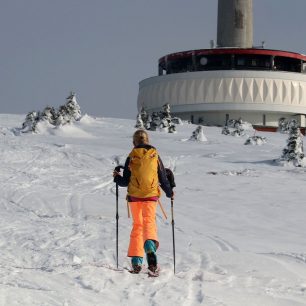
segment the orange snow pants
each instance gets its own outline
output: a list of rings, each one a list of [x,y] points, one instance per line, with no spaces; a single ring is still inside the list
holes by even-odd
[[[146,240],[155,240],[158,247],[158,242],[156,220],[156,212],[157,202],[153,201],[145,201],[143,202],[129,202],[130,209],[132,214],[133,221],[133,225],[132,230],[130,236],[130,240],[128,252],[128,257],[138,256],[139,257],[144,257],[144,244]]]

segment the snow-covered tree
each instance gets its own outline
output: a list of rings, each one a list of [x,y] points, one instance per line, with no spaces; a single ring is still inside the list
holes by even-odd
[[[151,120],[149,129],[152,131],[156,131],[161,124],[161,119],[158,113],[157,112],[153,112],[151,115]]]
[[[47,120],[50,124],[54,125],[56,121],[58,115],[54,107],[47,106],[39,115],[39,120]]]
[[[232,126],[234,129],[231,133],[232,136],[240,137],[246,134],[245,133],[243,126],[243,122],[241,118],[240,118],[237,120],[233,119],[229,121],[228,125],[232,125]]]
[[[64,125],[71,122],[80,120],[81,116],[81,110],[79,104],[77,103],[76,96],[74,92],[70,92],[72,93],[66,98],[66,104],[60,106],[55,119],[55,123],[53,123],[57,126]]]
[[[172,121],[171,111],[170,108],[170,104],[164,104],[162,110],[159,115],[161,119],[161,122],[159,128],[170,133],[174,133],[176,132],[176,128],[174,123]]]
[[[56,122],[55,120],[55,125],[58,126],[64,125],[71,122],[72,118],[69,114],[68,110],[66,106],[67,105],[61,105],[59,108],[57,115]]]
[[[160,114],[160,116],[162,119],[167,118],[165,119],[171,120],[171,111],[170,104],[168,103],[166,104],[164,104],[162,110]]]
[[[149,119],[150,119],[148,114],[144,107],[142,107],[140,111],[141,120],[142,120],[144,128],[146,129],[150,129]]]
[[[33,111],[27,114],[25,120],[22,125],[22,132],[36,132],[36,128],[39,117],[37,112]]]
[[[235,129],[231,132],[231,135],[236,137],[240,137],[245,135],[245,131],[240,127],[239,127]]]
[[[224,126],[221,133],[225,135],[230,135],[231,133],[228,126]]]
[[[222,134],[226,135],[237,136],[235,137],[240,137],[245,135],[247,130],[253,130],[253,128],[251,124],[247,122],[242,121],[242,119],[241,118],[237,119],[239,120],[231,119],[227,121],[227,125],[223,128],[222,133]]]
[[[142,107],[138,116],[137,117],[137,121],[136,126],[140,123],[139,119],[141,119],[143,123],[143,128],[153,131],[164,131],[170,133],[175,133],[176,131],[176,124],[182,124],[182,123],[181,119],[176,117],[174,118],[171,117],[170,106],[169,104],[165,104],[160,112],[154,112],[150,115],[151,114],[148,114],[144,107]]]
[[[23,121],[21,132],[37,132],[37,124],[41,122],[46,122],[54,126],[58,126],[66,124],[75,121],[80,120],[81,116],[81,112],[79,104],[77,103],[75,93],[71,92],[70,96],[65,100],[67,100],[66,104],[59,107],[58,111],[53,107],[48,106],[41,112],[35,112],[35,111],[28,113],[24,122]]]
[[[138,114],[137,116],[135,128],[140,129],[144,129],[144,124],[141,117],[141,114]]]
[[[149,114],[148,113],[146,124],[144,124],[144,128],[147,130],[150,130],[152,121],[152,116]]]
[[[151,117],[147,112],[143,106],[137,116],[136,123],[135,127],[138,128],[144,128],[142,129],[150,130],[151,125],[151,121],[152,121]]]
[[[67,114],[72,118],[77,121],[81,118],[81,110],[79,104],[77,103],[76,96],[74,92],[70,92],[72,93],[66,98],[67,101],[65,107],[66,105]]]
[[[289,136],[287,140],[287,145],[283,150],[281,158],[281,161],[286,161],[291,163],[295,166],[302,166],[304,161],[303,142],[303,137],[302,133],[301,133],[296,120],[291,120],[290,124],[289,125]]]
[[[285,134],[289,133],[290,125],[290,120],[289,120],[285,118],[280,118],[278,124],[278,132],[283,133],[287,133]]]
[[[204,134],[204,129],[202,125],[201,125],[197,127],[195,131],[193,131],[192,136],[188,139],[190,140],[202,142],[207,141],[207,139],[205,135]]]

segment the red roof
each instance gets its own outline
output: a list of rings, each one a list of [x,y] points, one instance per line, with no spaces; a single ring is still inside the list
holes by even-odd
[[[206,49],[192,50],[180,52],[172,53],[165,56],[159,59],[159,63],[163,63],[166,59],[169,60],[183,58],[192,56],[193,54],[197,56],[202,55],[213,55],[232,54],[263,55],[277,56],[293,58],[302,60],[306,62],[306,56],[298,53],[278,50],[259,49],[253,48],[248,49],[234,48],[217,48],[213,49]]]

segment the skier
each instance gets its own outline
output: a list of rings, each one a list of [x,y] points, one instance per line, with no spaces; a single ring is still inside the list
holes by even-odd
[[[113,171],[114,180],[120,187],[127,187],[127,199],[132,215],[133,221],[133,225],[130,236],[130,241],[127,255],[131,258],[132,268],[131,272],[136,274],[140,272],[142,268],[143,259],[145,250],[148,265],[149,273],[158,275],[157,258],[156,254],[159,244],[157,233],[156,218],[156,209],[160,194],[160,186],[169,198],[173,199],[174,194],[167,178],[165,169],[161,160],[155,148],[149,144],[149,140],[147,132],[140,129],[135,132],[133,136],[133,143],[134,147],[126,160],[123,172],[123,176],[117,171]]]

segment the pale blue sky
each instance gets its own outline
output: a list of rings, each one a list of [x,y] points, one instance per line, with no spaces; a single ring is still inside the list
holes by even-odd
[[[91,115],[107,117],[135,118],[137,112],[136,105],[138,90],[138,82],[145,78],[157,75],[157,63],[159,58],[171,52],[204,48],[209,48],[211,38],[216,40],[217,20],[217,0],[57,0],[0,0],[0,113],[19,113],[24,114],[32,110],[41,110],[47,105],[56,107],[63,103],[71,90],[75,91],[82,111]],[[278,49],[306,53],[306,0],[253,0],[254,12],[254,44],[258,45],[265,39],[267,49]]]

